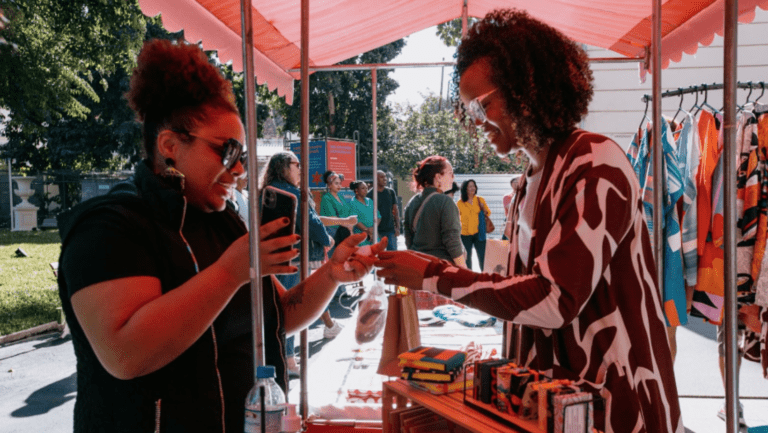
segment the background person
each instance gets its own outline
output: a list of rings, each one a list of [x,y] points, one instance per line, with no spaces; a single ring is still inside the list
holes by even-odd
[[[293,194],[298,200],[302,197],[299,188],[301,177],[300,162],[293,152],[282,151],[273,154],[268,163],[260,183],[261,187],[269,185]],[[326,231],[325,227],[314,209],[310,205],[308,218],[310,249],[315,248],[332,247],[334,240]],[[293,334],[286,339],[286,362],[289,378],[298,378],[300,373],[295,358],[295,340]],[[300,280],[300,272],[289,274],[276,275],[278,279],[285,289],[289,289],[297,285]],[[330,333],[335,337],[341,329],[340,325],[331,319],[328,309],[326,309],[321,316],[327,328],[338,328]],[[302,235],[301,230],[303,218],[300,212],[300,206],[296,206],[295,233]],[[292,260],[291,264],[298,268],[300,264],[300,255]]]
[[[233,202],[235,205],[235,209],[246,224],[247,227],[249,219],[249,201],[248,190],[244,188],[247,186],[247,172],[244,175],[237,178],[235,188],[233,191]]]
[[[108,194],[84,202],[59,218],[62,246],[58,278],[60,296],[71,332],[77,363],[77,394],[74,412],[74,432],[149,432],[229,431],[243,432],[245,398],[254,381],[250,292],[250,242],[244,222],[226,203],[244,170],[241,160],[245,133],[230,85],[197,45],[154,39],[145,43],[131,78],[127,99],[142,125],[145,156],[131,179],[117,184]],[[276,366],[278,384],[286,388],[283,354],[284,334],[302,329],[318,317],[332,297],[339,282],[359,281],[372,267],[357,256],[350,261],[353,271],[345,271],[344,265],[363,236],[354,236],[337,249],[336,257],[303,283],[288,291],[270,274],[295,272],[297,268],[280,264],[294,257],[298,251],[274,252],[297,243],[297,234],[269,240],[263,239],[289,223],[286,217],[260,227],[260,265],[264,280],[264,340],[266,363]]]
[[[404,234],[407,248],[415,251],[419,251],[450,262],[461,267],[465,267],[464,252],[460,237],[461,229],[458,209],[452,199],[442,192],[451,188],[454,178],[452,166],[446,158],[437,155],[424,158],[413,171],[412,189],[419,192],[409,202],[405,210]],[[414,219],[421,208],[421,211],[414,229]],[[434,197],[428,198],[437,193]]]
[[[477,191],[477,187],[476,183],[473,179],[469,179],[462,182],[461,191],[461,199],[456,203],[459,210],[461,221],[461,240],[466,251],[468,268],[473,270],[472,261],[472,252],[473,247],[477,253],[479,264],[479,271],[484,268],[486,238],[486,231],[484,219],[481,226],[480,212],[483,212],[486,218],[490,216],[490,210],[482,197],[476,195]]]
[[[400,219],[396,192],[391,188],[387,187],[387,174],[381,170],[377,170],[378,209],[380,216],[378,231],[379,239],[387,236],[388,242],[387,250],[393,251],[397,249],[397,239],[400,234]],[[373,191],[371,190],[367,195],[368,198],[373,199]]]
[[[512,203],[517,192],[518,185],[520,177],[512,177],[510,183],[511,191],[502,198],[502,203],[504,210],[505,219],[504,230],[502,240],[508,240],[510,236],[511,232],[512,221],[509,217],[510,213],[510,207]]]
[[[332,171],[326,171],[323,175],[323,180],[326,184],[327,191],[322,195],[321,200],[320,216],[326,226],[327,231],[334,239],[337,244],[342,239],[349,234],[357,223],[357,217],[352,212],[348,202],[339,195],[342,187],[341,183],[343,178],[338,174]],[[333,246],[329,251],[329,255],[333,255]],[[340,233],[346,233],[343,237]]]
[[[374,238],[374,213],[373,200],[367,197],[368,191],[368,185],[363,181],[354,181],[350,183],[350,189],[355,193],[355,197],[350,201],[350,205],[352,214],[357,216],[358,221],[354,228],[353,233],[366,233],[369,238],[360,245],[366,245],[370,244]]]
[[[529,157],[529,165],[512,208],[511,275],[478,274],[414,252],[381,252],[376,265],[385,282],[436,293],[516,324],[525,325],[518,362],[558,379],[572,379],[582,388],[601,396],[606,406],[594,410],[595,429],[607,432],[684,432],[660,295],[655,285],[656,270],[638,182],[622,148],[606,137],[577,129],[593,95],[592,75],[585,51],[557,30],[517,10],[496,10],[474,24],[458,48],[459,96],[471,119],[481,127],[499,155],[522,151]]]
[[[444,192],[444,194],[452,198],[454,198],[454,194],[460,190],[460,189],[457,183],[454,180],[450,189]]]

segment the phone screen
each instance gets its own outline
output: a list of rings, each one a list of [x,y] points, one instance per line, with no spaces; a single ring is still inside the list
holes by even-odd
[[[271,239],[279,237],[288,236],[294,234],[296,213],[297,201],[296,196],[286,191],[271,186],[267,186],[262,190],[261,211],[260,215],[261,225],[265,224],[280,218],[286,217],[290,219],[290,223],[264,239]],[[292,248],[289,246],[276,251],[287,251]],[[284,265],[290,264],[285,261]]]

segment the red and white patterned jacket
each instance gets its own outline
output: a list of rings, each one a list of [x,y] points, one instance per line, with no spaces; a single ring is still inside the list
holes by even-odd
[[[684,432],[673,368],[658,291],[655,282],[656,270],[637,180],[625,155],[618,145],[606,137],[578,130],[550,148],[537,196],[529,258],[531,263],[522,263],[517,251],[518,213],[527,188],[523,183],[512,207],[511,275],[479,274],[454,267],[444,261],[431,263],[427,268],[423,288],[514,323],[525,325],[521,363],[557,378],[572,379],[583,388],[603,396],[605,409],[595,411],[595,428],[607,432]]]

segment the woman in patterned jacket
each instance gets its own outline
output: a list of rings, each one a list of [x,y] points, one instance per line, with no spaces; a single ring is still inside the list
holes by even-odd
[[[585,52],[558,31],[518,10],[496,10],[474,25],[458,49],[459,94],[470,119],[482,128],[500,156],[522,150],[530,162],[513,205],[512,215],[510,276],[479,274],[415,252],[380,252],[377,267],[385,282],[434,292],[524,327],[523,337],[511,353],[520,353],[517,362],[556,378],[572,379],[579,386],[602,397],[604,404],[595,407],[595,428],[607,432],[680,432],[684,430],[656,280],[656,271],[637,181],[622,149],[608,138],[577,129],[592,97],[592,77]]]

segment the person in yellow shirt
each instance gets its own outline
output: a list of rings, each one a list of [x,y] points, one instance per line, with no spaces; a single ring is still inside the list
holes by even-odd
[[[485,217],[489,217],[491,212],[484,199],[477,195],[477,187],[476,182],[472,179],[468,179],[463,182],[461,186],[461,198],[457,203],[460,215],[461,225],[461,239],[467,254],[466,261],[469,269],[473,269],[472,258],[472,249],[475,248],[477,252],[479,264],[479,271],[482,271],[484,264],[486,239],[485,220],[481,221],[480,213],[483,212]]]

